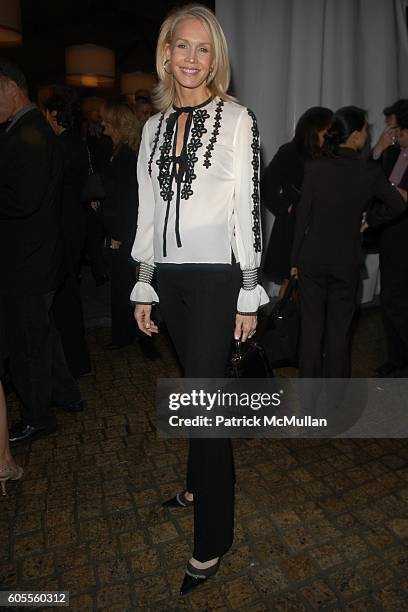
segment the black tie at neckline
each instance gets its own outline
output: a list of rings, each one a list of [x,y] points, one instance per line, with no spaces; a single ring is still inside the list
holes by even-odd
[[[181,186],[188,169],[189,157],[188,159],[187,143],[193,121],[193,112],[205,106],[214,99],[212,96],[199,105],[195,106],[178,107],[173,105],[174,112],[168,116],[166,131],[173,134],[174,129],[181,114],[186,113],[188,114],[186,121],[183,138],[183,143],[180,155],[176,156],[177,134],[177,129],[174,138],[172,156],[172,166],[169,189],[171,190],[174,178],[176,179],[177,188],[176,197],[176,209],[175,226],[176,242],[178,247],[182,247],[179,224],[180,210]],[[163,256],[167,257],[167,228],[171,202],[167,201],[165,220],[163,231]],[[177,171],[177,163],[179,167]]]

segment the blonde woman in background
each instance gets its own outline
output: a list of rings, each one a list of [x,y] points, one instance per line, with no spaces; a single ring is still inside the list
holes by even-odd
[[[132,108],[125,101],[108,101],[101,111],[104,133],[112,139],[113,147],[110,165],[105,177],[106,198],[103,205],[104,221],[111,251],[110,275],[111,279],[111,302],[112,340],[108,348],[113,350],[121,348],[132,343],[135,335],[135,329],[133,315],[129,300],[129,296],[135,281],[135,266],[131,258],[131,250],[136,230],[138,207],[138,188],[136,169],[141,127]]]
[[[212,12],[205,7],[189,5],[173,12],[162,25],[157,44],[156,63],[159,80],[154,101],[160,112],[148,120],[143,131],[138,167],[139,193],[139,220],[132,256],[140,265],[139,279],[130,297],[136,303],[135,316],[140,330],[149,335],[158,333],[158,327],[151,319],[152,304],[160,301],[160,309],[187,378],[223,378],[233,336],[244,341],[255,333],[258,307],[269,300],[256,278],[261,256],[261,237],[259,207],[259,140],[255,115],[228,95],[230,72],[227,45],[220,25]],[[186,489],[164,504],[180,508],[194,506],[194,552],[188,563],[181,591],[183,596],[216,573],[222,557],[232,545],[234,517],[234,473],[231,440],[196,438],[190,440]],[[154,272],[157,272],[157,294],[151,284]]]

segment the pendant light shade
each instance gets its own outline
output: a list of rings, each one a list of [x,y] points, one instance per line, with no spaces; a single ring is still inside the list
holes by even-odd
[[[84,45],[75,45],[66,48],[66,80],[69,85],[85,87],[111,87],[114,85],[115,71],[115,56],[112,50],[102,47],[90,44]]]
[[[122,74],[121,79],[121,93],[125,95],[133,95],[137,92],[142,90],[151,94],[151,93],[157,82],[155,75],[147,73],[141,72],[133,72],[129,73]]]
[[[83,117],[88,120],[93,120],[91,119],[97,120],[99,117],[101,109],[104,104],[104,99],[94,96],[89,97],[81,99],[81,109]]]
[[[0,46],[3,47],[19,46],[22,42],[21,13],[19,0],[0,0]]]

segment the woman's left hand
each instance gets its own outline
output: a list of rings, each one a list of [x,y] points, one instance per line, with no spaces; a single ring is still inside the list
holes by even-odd
[[[234,338],[243,342],[252,337],[255,333],[257,325],[257,315],[245,315],[237,314],[235,323]]]
[[[111,238],[111,243],[110,248],[114,250],[115,250],[119,249],[122,243],[119,241],[112,239]]]

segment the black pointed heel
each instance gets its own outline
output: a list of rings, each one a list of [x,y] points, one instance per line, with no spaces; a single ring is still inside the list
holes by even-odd
[[[189,562],[187,564],[186,572],[181,586],[180,593],[182,596],[187,594],[202,584],[208,579],[216,574],[220,565],[221,557],[214,565],[206,569],[199,569],[195,567]]]
[[[163,508],[164,507],[188,507],[193,505],[195,501],[191,501],[187,499],[185,495],[186,491],[184,491],[177,493],[174,497],[162,503]]]

